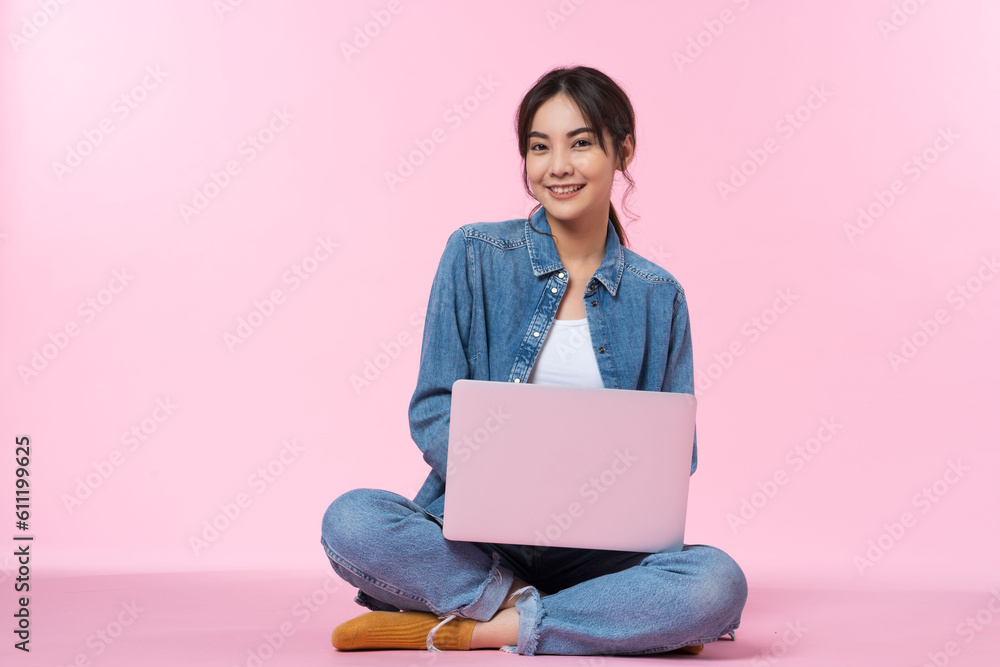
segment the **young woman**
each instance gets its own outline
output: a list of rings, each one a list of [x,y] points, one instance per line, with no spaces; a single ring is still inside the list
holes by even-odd
[[[335,572],[359,589],[355,602],[372,610],[337,626],[331,639],[336,649],[415,648],[458,650],[491,648],[523,654],[640,654],[679,650],[694,652],[738,627],[748,590],[742,569],[724,552],[708,545],[686,545],[678,552],[646,553],[452,541],[442,535],[451,385],[460,378],[693,393],[692,345],[684,290],[669,272],[628,249],[626,237],[610,198],[616,170],[633,186],[627,170],[635,150],[635,120],[631,103],[621,88],[606,75],[590,67],[556,68],[539,79],[522,100],[516,121],[525,186],[540,204],[527,219],[464,225],[450,235],[431,287],[416,388],[409,406],[410,433],[432,470],[414,500],[381,489],[354,489],[333,501],[323,518],[322,543]],[[582,416],[589,419],[616,419],[614,414]],[[695,437],[691,473],[698,463]]]

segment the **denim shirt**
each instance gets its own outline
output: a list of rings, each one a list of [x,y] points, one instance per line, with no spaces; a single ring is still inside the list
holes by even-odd
[[[417,384],[409,405],[410,434],[432,470],[412,501],[440,519],[443,515],[452,386],[457,379],[526,382],[553,322],[570,277],[550,236],[536,233],[524,218],[500,222],[482,222],[463,225],[449,236],[432,284],[423,333]],[[604,387],[694,394],[692,345],[687,306],[682,286],[668,271],[621,245],[609,218],[604,258],[586,287],[583,298],[592,344]],[[543,206],[529,220],[537,230],[552,233]],[[695,430],[691,474],[697,467],[697,439]]]

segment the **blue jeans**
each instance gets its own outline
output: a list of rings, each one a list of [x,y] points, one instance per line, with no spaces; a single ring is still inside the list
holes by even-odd
[[[452,541],[442,536],[442,520],[401,495],[385,490],[361,488],[346,492],[332,502],[324,515],[321,542],[337,575],[359,589],[355,602],[372,610],[432,612],[440,618],[452,615],[488,622],[499,610],[516,576],[531,585],[521,589],[515,607],[520,615],[517,645],[503,646],[502,651],[521,654],[608,655],[644,654],[668,651],[684,646],[712,642],[738,628],[747,595],[747,581],[739,565],[723,551],[707,545],[685,545],[681,551],[650,553]]]

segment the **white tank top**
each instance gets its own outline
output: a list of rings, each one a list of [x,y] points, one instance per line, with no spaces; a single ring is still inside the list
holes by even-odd
[[[527,383],[602,388],[603,384],[591,340],[587,318],[573,320],[565,320],[555,319],[529,376]]]

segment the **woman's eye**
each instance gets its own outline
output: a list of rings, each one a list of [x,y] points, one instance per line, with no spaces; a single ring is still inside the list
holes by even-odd
[[[572,145],[575,147],[582,144],[583,148],[592,145],[592,142],[586,139],[579,139]],[[547,148],[544,144],[537,143],[531,146],[529,150],[536,151],[536,149],[543,150]]]

